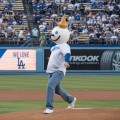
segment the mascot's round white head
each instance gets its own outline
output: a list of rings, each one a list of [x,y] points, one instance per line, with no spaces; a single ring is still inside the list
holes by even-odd
[[[58,24],[59,25],[52,30],[52,34],[51,37],[53,42],[57,44],[60,44],[65,43],[69,40],[70,36],[70,33],[68,29],[67,28],[68,24],[67,26],[66,20],[66,16],[64,15],[61,20]]]

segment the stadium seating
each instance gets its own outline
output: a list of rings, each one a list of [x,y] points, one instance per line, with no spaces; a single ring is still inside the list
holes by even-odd
[[[106,11],[108,10],[108,4],[106,5],[105,6],[103,2],[99,2],[103,0],[98,1],[98,0],[95,2],[96,6],[92,5],[95,3],[90,2],[90,0],[88,1],[82,0],[86,2],[84,3],[77,3],[76,6],[83,6],[76,8],[78,7],[71,8],[73,7],[67,8],[67,9],[65,8],[70,4],[69,0],[65,0],[67,1],[65,3],[59,2],[61,3],[56,3],[59,9],[57,11],[55,10],[51,10],[52,12],[50,13],[50,17],[45,13],[50,12],[46,10],[50,10],[50,9],[47,8],[52,6],[51,5],[55,2],[51,2],[50,0],[46,0],[45,5],[45,7],[43,7],[44,11],[44,12],[39,14],[43,17],[38,20],[37,21],[37,26],[39,26],[43,24],[47,26],[49,24],[52,26],[48,28],[45,27],[44,31],[41,29],[39,29],[40,33],[45,32],[46,36],[49,34],[49,33],[61,18],[63,14],[64,13],[68,14],[67,15],[68,23],[70,25],[72,24],[73,33],[74,31],[78,31],[78,28],[76,27],[78,24],[78,22],[81,26],[82,30],[86,27],[88,29],[92,29],[89,27],[93,27],[94,31],[93,29],[94,32],[100,28],[96,28],[96,26],[95,24],[87,25],[83,19],[82,22],[84,23],[80,23],[81,20],[77,20],[69,21],[69,18],[72,13],[75,14],[74,11],[79,11],[78,13],[80,12],[80,18],[85,18],[87,22],[88,20],[88,16],[89,18],[91,14],[92,18],[94,16],[99,15],[106,12],[106,13],[110,11]],[[90,44],[90,36],[89,36],[91,32],[88,31],[87,33],[80,31],[82,32],[78,32],[78,43],[76,44]],[[21,13],[24,13],[24,9],[23,5],[22,0],[14,0],[16,1],[12,3],[12,10],[15,14],[15,12]],[[19,31],[20,33],[21,28],[28,28],[27,18],[26,16],[22,18],[23,23],[14,25],[12,23],[11,27],[15,27],[14,28],[19,35]],[[3,41],[3,37],[0,37],[0,42],[3,43],[14,44],[18,44],[18,42],[12,42],[11,38],[9,36],[9,40],[6,40],[6,42],[1,42]],[[119,15],[116,21],[117,21],[117,25],[115,23],[115,27],[117,26],[117,27],[120,33],[120,15]],[[0,6],[0,10],[4,10],[5,7],[7,3],[1,3]],[[51,17],[51,16],[53,13],[57,13],[57,17]],[[70,39],[69,44],[74,44],[73,39]],[[103,32],[101,32],[101,37],[102,35],[104,39],[105,37]],[[106,24],[107,20],[106,22],[102,22],[99,24]],[[85,9],[83,13],[82,14],[82,7]],[[44,3],[40,3],[36,5],[40,5]],[[34,14],[36,14],[36,10],[34,10]],[[34,0],[33,1],[32,0],[34,6]],[[43,9],[41,8],[39,7],[39,9]],[[113,26],[112,31],[114,28]],[[65,9],[65,11],[62,10]],[[111,15],[107,16],[110,17],[110,16]],[[52,9],[54,8],[50,8]],[[69,29],[71,29],[70,27]],[[119,40],[119,38],[117,39]],[[27,33],[26,34],[27,36]]]

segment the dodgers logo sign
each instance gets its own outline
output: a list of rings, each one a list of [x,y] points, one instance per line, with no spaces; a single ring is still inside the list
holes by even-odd
[[[33,70],[31,71],[35,70],[36,70],[36,49],[0,49],[0,70],[14,70],[23,71],[30,70],[28,71]]]
[[[19,70],[20,69],[25,69],[25,64],[24,64],[22,59],[21,61],[19,57],[18,60],[18,66],[17,64]]]

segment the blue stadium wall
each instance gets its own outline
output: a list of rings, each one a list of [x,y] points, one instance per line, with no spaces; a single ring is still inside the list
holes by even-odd
[[[120,48],[118,47],[71,47],[71,54],[70,62],[70,67],[67,71],[69,72],[67,73],[120,73]],[[32,48],[20,47],[16,48],[10,47],[12,48],[1,47],[0,50],[0,74],[18,74],[37,73],[45,73],[50,54],[50,49],[47,47],[43,48],[39,47]]]

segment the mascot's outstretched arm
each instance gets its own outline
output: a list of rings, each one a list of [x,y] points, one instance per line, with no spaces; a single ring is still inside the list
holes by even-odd
[[[65,58],[64,66],[67,68],[71,67],[70,66],[68,62],[70,61],[70,55],[71,57],[70,53],[66,53]]]

